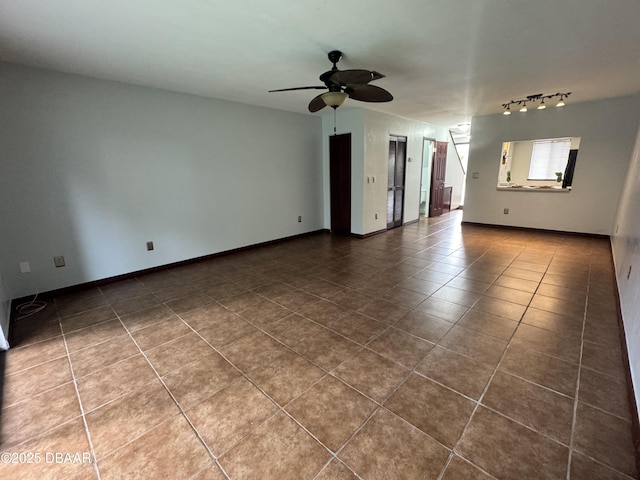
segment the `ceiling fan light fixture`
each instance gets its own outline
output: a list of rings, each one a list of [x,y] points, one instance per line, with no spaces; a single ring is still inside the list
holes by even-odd
[[[347,98],[358,101],[367,102],[388,102],[393,100],[392,94],[380,87],[368,83],[384,77],[384,75],[376,71],[358,69],[338,70],[337,63],[342,55],[340,51],[335,50],[328,53],[328,57],[333,65],[332,69],[320,74],[319,79],[324,85],[318,85],[269,90],[269,92],[277,92],[318,89],[328,91],[313,98],[308,106],[309,112],[313,113],[317,112],[326,106],[336,109],[343,104]]]
[[[343,92],[327,92],[323,94],[322,93],[321,97],[325,104],[330,107],[335,108],[339,107],[345,102],[348,97],[348,94]]]

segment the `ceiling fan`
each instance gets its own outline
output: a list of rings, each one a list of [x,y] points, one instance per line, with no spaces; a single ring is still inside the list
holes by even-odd
[[[308,107],[310,112],[316,112],[327,106],[337,109],[348,98],[365,102],[390,102],[394,97],[385,89],[369,84],[369,82],[386,77],[379,72],[360,69],[340,70],[336,66],[342,56],[342,52],[335,50],[328,53],[328,59],[334,65],[330,70],[320,75],[319,79],[323,82],[324,86],[312,86],[288,88],[268,91],[275,92],[311,89],[328,90],[312,99]]]

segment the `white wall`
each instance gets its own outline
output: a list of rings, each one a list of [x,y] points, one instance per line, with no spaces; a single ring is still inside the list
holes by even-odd
[[[615,221],[617,232],[612,237],[612,244],[621,308],[627,343],[627,347],[637,404],[640,408],[640,130],[638,130],[635,147],[628,170],[626,174],[617,215]],[[627,279],[630,266],[632,272]]]
[[[407,160],[405,174],[404,223],[412,222],[419,218],[420,189],[423,142],[423,138],[436,138],[441,141],[446,141],[448,132],[445,128],[439,127],[426,123],[367,110],[365,116],[365,182],[367,176],[376,176],[376,183],[365,184],[365,209],[363,213],[365,229],[365,234],[386,229],[387,207],[387,185],[389,140],[390,136],[402,136],[407,137]],[[378,220],[374,219],[377,212]]]
[[[46,291],[131,272],[323,228],[321,130],[321,120],[316,117],[22,67],[0,63],[0,221],[4,234],[4,247],[0,255],[0,269],[8,278],[12,299],[32,293],[35,288]],[[18,272],[19,261],[30,261],[32,288]],[[67,267],[54,268],[53,256],[64,255]],[[154,241],[155,251],[146,252],[145,241]]]
[[[608,235],[612,233],[621,188],[626,172],[640,118],[640,95],[567,105],[561,109],[532,110],[524,114],[515,113],[509,116],[499,114],[473,118],[463,220],[472,222]],[[568,193],[541,191],[500,191],[496,189],[502,142],[555,137],[581,137],[572,191]],[[503,215],[503,208],[509,208],[509,215]],[[474,171],[478,178],[473,178]]]

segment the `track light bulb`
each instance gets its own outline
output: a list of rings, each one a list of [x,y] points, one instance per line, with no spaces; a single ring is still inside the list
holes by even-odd
[[[523,105],[519,110],[519,112],[523,112],[523,113],[528,111],[526,102],[525,101]]]

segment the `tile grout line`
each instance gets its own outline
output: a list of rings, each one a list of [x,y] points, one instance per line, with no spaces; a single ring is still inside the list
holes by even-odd
[[[267,331],[251,322],[249,323],[266,335],[273,339],[297,355],[301,355],[308,362],[324,371],[324,375],[311,384],[307,389],[289,401],[287,406],[300,397],[308,390],[328,376],[332,377],[355,391],[375,404],[376,408],[372,412],[335,453],[321,441],[317,437],[287,411],[284,406],[280,406],[273,398],[258,385],[245,373],[236,366],[225,355],[212,345],[202,336],[178,314],[176,314],[185,324],[214,350],[230,363],[240,372],[243,377],[253,385],[276,405],[278,409],[298,425],[315,440],[329,452],[330,458],[327,462],[319,471],[316,476],[320,474],[328,465],[334,459],[344,464],[344,463],[338,456],[339,452],[343,450],[351,440],[370,420],[379,410],[383,408],[388,412],[409,425],[416,430],[416,427],[394,413],[384,407],[384,402],[394,394],[405,382],[414,370],[399,365],[408,372],[401,382],[380,402],[370,397],[353,386],[348,384],[334,374],[333,372],[337,366],[330,370],[324,368],[303,356]],[[361,348],[348,358],[354,357],[364,350],[366,350],[391,361],[395,364],[399,364],[383,355],[368,348],[368,345],[393,326],[387,324],[365,314],[361,314],[386,326],[387,327],[364,344],[354,342]],[[302,317],[350,341],[354,341],[335,331],[311,319],[294,311],[290,314],[298,314]],[[335,305],[341,306],[328,299],[312,294],[311,295],[318,297],[320,301],[327,301]],[[449,448],[422,430],[418,430],[446,448]],[[249,433],[224,452],[225,453],[239,443],[251,433]],[[241,317],[241,313],[231,312],[225,305],[219,304],[224,308],[237,316]],[[267,422],[277,414],[276,413],[261,423],[261,425]],[[263,298],[270,300],[270,299],[258,293]],[[355,474],[348,465],[347,468]],[[339,364],[342,364],[348,360],[346,359]]]
[[[482,401],[491,384],[511,345],[511,343],[518,329],[517,327],[512,333],[502,354],[497,364],[494,368],[481,394],[478,399],[474,408],[470,415],[468,420],[463,428],[459,437],[451,449],[451,452],[446,462],[447,466],[452,460],[454,455],[457,455],[466,460],[473,465],[476,466],[475,464],[459,454],[456,450],[464,436],[479,408],[483,406]],[[522,320],[542,281],[543,276],[538,283],[535,291],[520,318],[518,322],[518,327],[522,324]],[[441,471],[436,480],[442,480],[446,471],[446,467]],[[510,266],[517,260],[517,255],[509,265]],[[545,269],[545,274],[548,269],[550,262]],[[522,254],[523,249],[518,255],[518,256]],[[480,470],[484,471],[481,467]],[[505,418],[511,419],[505,416]]]
[[[143,357],[154,373],[164,389],[168,394],[178,409],[179,413],[186,421],[198,440],[203,446],[214,464],[229,478],[226,472],[219,463],[217,458],[210,449],[187,415],[185,411],[168,387],[155,367],[147,356],[122,320],[120,316],[114,309],[114,313],[120,323],[136,346]],[[164,420],[163,421],[141,434],[117,448],[114,452],[133,442],[159,426]],[[176,314],[180,320],[186,324],[183,319]],[[165,302],[160,304],[162,304],[166,306]]]
[[[374,402],[377,406],[371,414],[367,418],[351,435],[335,453],[335,457],[337,460],[339,454],[351,441],[369,422],[377,412],[383,409],[409,426],[423,434],[437,443],[447,450],[454,451],[433,437],[390,410],[385,407],[384,403],[396,393],[413,373],[417,373],[415,369],[417,365],[411,368],[406,367],[369,348],[368,345],[380,337],[383,333],[392,328],[394,324],[386,324],[388,327],[376,335],[365,344],[363,345],[361,350],[365,349],[373,353],[391,361],[395,364],[407,369],[407,373],[397,386],[379,402],[352,386],[347,384],[342,380],[331,372],[328,373],[330,375],[356,391],[368,399]],[[449,461],[448,459],[443,468],[442,473],[446,470]],[[428,342],[433,344],[432,348],[436,348],[439,342]],[[413,335],[408,332],[404,332],[412,336],[425,340],[420,337]],[[410,308],[410,311],[415,310]]]
[[[319,470],[318,475],[334,458],[337,459],[337,453],[336,455],[302,424],[296,419],[282,406],[265,391],[259,385],[237,366],[221,351],[215,347],[178,314],[176,314],[180,319],[184,323],[215,352],[236,369],[245,380],[250,383],[271,401],[276,408],[275,413],[267,418],[228,448],[224,452],[219,455],[222,456],[239,444],[255,430],[269,421],[280,413],[284,414],[298,425],[324,448],[326,449],[330,456],[330,458],[324,466]],[[300,354],[262,328],[251,322],[247,322],[259,331],[273,339],[296,355]],[[331,374],[330,372],[311,361],[305,358],[310,363],[324,372],[324,374],[309,386],[307,390],[312,387]],[[242,318],[238,313],[232,312],[224,305],[217,301],[214,301],[226,310],[241,318]],[[225,474],[228,476],[225,470],[214,455],[215,462]],[[304,394],[304,391],[288,402],[289,404]],[[226,386],[206,398],[210,398],[221,390],[227,387]],[[189,422],[193,429],[200,438],[196,428]],[[236,380],[230,383],[234,383],[238,380]],[[177,405],[179,403],[174,399]],[[204,443],[204,439],[200,440]],[[186,418],[186,413],[183,414]],[[178,405],[181,410],[183,409]]]
[[[591,287],[592,266],[591,262],[592,260],[590,257],[589,266],[589,272],[587,286],[587,293],[585,299],[582,326],[580,340],[580,351],[579,356],[578,371],[575,389],[575,393],[572,416],[572,420],[569,447],[569,452],[567,462],[566,480],[570,480],[571,476],[571,468],[573,457],[573,453],[575,446],[575,441],[577,418],[577,412],[579,404],[579,394],[582,371],[582,367],[584,347],[584,337],[586,325],[587,312],[589,300],[589,294]]]
[[[458,456],[466,462],[472,465],[485,473],[487,473],[481,468],[463,457],[459,456],[455,451],[455,448],[462,438],[466,429],[469,425],[478,408],[482,405],[482,399],[484,396],[497,372],[500,365],[510,346],[511,341],[517,330],[517,327],[512,333],[508,341],[505,349],[498,363],[495,367],[480,397],[476,400],[466,396],[467,395],[461,395],[465,398],[468,398],[475,403],[475,407],[470,416],[468,421],[464,427],[461,434],[458,440],[450,450],[447,446],[444,447],[451,451],[449,456],[439,475],[437,480],[441,480],[454,456]],[[531,298],[526,306],[524,311],[517,322],[518,326],[520,325],[525,314],[539,287],[542,282],[542,279],[547,271],[549,267],[551,260],[550,260],[546,267],[544,272],[541,278],[537,283],[536,288],[532,293]],[[508,265],[504,267],[498,275],[498,278],[507,270],[526,249],[526,247],[522,247],[519,252],[511,261]],[[488,251],[485,252],[464,268],[463,271],[469,268],[474,264],[478,262],[481,258],[487,255]],[[421,374],[415,370],[416,366],[414,366],[412,372],[417,374],[424,378],[428,378],[429,380],[433,380],[429,377]],[[445,334],[436,342],[434,342],[434,347],[432,348],[437,348],[439,346],[442,339],[447,334]],[[526,428],[540,434],[540,432],[538,432],[534,429],[521,423],[516,421],[516,422]],[[449,387],[440,383],[441,382],[434,382],[444,386],[448,389],[460,395],[460,393]],[[499,412],[495,412],[508,419],[512,421],[515,421],[507,416],[502,414]],[[451,328],[448,330],[450,331],[453,326],[457,325],[460,319],[455,322],[453,322]],[[472,305],[471,307],[467,307],[467,312],[474,306]],[[453,277],[454,279],[458,277],[461,272]],[[406,377],[401,384],[405,383],[408,377]],[[495,285],[495,280],[491,282],[491,285]],[[440,289],[449,282],[447,282],[438,289]],[[547,437],[555,441],[558,441],[551,437]],[[495,410],[485,406],[485,408],[488,408],[493,411]],[[434,295],[433,294],[426,297],[429,298]],[[442,346],[440,347],[448,350],[447,348]],[[473,358],[466,355],[462,354],[466,357]],[[477,303],[477,301],[473,304]],[[492,477],[492,475],[488,475]]]
[[[378,338],[385,332],[392,328],[397,321],[393,324],[389,324],[382,322],[387,327],[369,340],[366,344],[362,345],[362,349],[359,351],[367,350],[373,353],[391,361],[395,364],[399,365],[407,370],[408,372],[397,386],[379,402],[352,386],[347,384],[342,380],[331,372],[328,373],[330,375],[356,391],[368,399],[374,402],[377,406],[371,414],[352,434],[349,438],[335,453],[335,457],[337,460],[339,454],[350,442],[368,423],[375,414],[382,409],[386,410],[389,413],[414,429],[425,435],[440,445],[447,450],[452,452],[454,451],[430,435],[409,422],[384,406],[385,401],[392,397],[406,382],[409,377],[414,373],[418,374],[415,369],[417,364],[411,368],[407,368],[403,365],[401,365],[397,362],[369,348],[369,345]],[[425,341],[422,337],[416,336],[408,332],[404,332],[414,337],[415,337]],[[428,342],[433,344],[432,349],[437,347],[439,342]],[[450,463],[448,459],[443,468],[442,473],[446,470],[447,465]],[[368,315],[362,314],[369,318],[381,322],[380,321]],[[451,328],[457,323],[458,322],[453,322]],[[414,311],[414,308],[409,308],[409,311]],[[414,276],[411,275],[406,278],[411,278]],[[374,301],[376,297],[372,297],[372,301]],[[421,375],[420,375],[422,378],[427,378]],[[444,231],[447,227],[446,227],[441,231]],[[398,286],[397,282],[394,286]],[[439,287],[444,287],[444,284]],[[429,295],[428,298],[433,295]],[[337,304],[338,306],[342,305]],[[329,301],[332,303],[336,303]]]
[[[65,347],[67,360],[73,383],[76,396],[80,409],[85,432],[93,460],[93,468],[98,480],[101,480],[101,477],[96,454],[94,449],[90,431],[89,428],[83,403],[80,394],[75,373],[73,367],[67,342],[66,335],[64,331],[55,300],[53,303],[58,321],[58,324],[62,334],[62,339]]]
[[[276,412],[270,416],[224,451],[220,456],[224,455],[250,435],[255,430],[266,423],[280,413],[285,415],[300,427],[328,452],[330,458],[322,467],[315,476],[319,475],[328,465],[334,459],[344,463],[338,457],[338,452],[335,453],[294,417],[282,406],[265,391],[259,385],[237,366],[222,352],[212,345],[196,330],[177,314],[176,314],[191,330],[217,353],[235,368],[245,380],[249,382],[272,402],[276,408]],[[343,383],[368,399],[377,404],[374,400],[363,394],[363,393],[334,376],[331,372],[309,360],[260,327],[250,322],[249,323],[257,329],[282,345],[296,355],[299,355],[310,363],[324,372],[324,374],[310,385],[302,392],[289,401],[287,406],[300,397],[308,390],[328,376],[334,378]],[[353,356],[365,348],[360,344],[355,343],[361,348]],[[223,470],[226,476],[226,472],[216,459],[216,464]],[[225,305],[219,304],[228,311],[230,311]],[[379,406],[372,412],[371,416],[378,410]],[[313,322],[318,323],[310,319],[306,319]],[[218,392],[216,392],[207,398],[209,398]],[[355,474],[348,466],[347,468]],[[237,313],[231,312],[240,317]],[[345,446],[347,442],[341,448]]]
[[[496,366],[494,371],[489,379],[481,397],[477,400],[473,399],[462,394],[449,387],[444,385],[439,382],[434,383],[444,386],[449,390],[458,394],[459,394],[475,403],[475,406],[468,420],[463,429],[457,442],[450,448],[439,441],[433,437],[412,424],[403,418],[388,409],[382,404],[379,408],[384,408],[393,415],[414,428],[423,433],[435,441],[449,451],[449,454],[436,480],[441,480],[453,458],[457,455],[455,452],[455,447],[462,437],[474,414],[479,407],[481,399],[492,380],[502,359],[506,353],[509,344],[507,342],[507,347],[503,353],[500,360]],[[416,370],[417,366],[420,362],[418,364],[414,365],[407,376],[400,382],[400,384],[384,399],[387,400],[393,396],[406,382],[409,377],[413,374],[419,375],[422,378],[428,379],[430,381],[434,381],[429,377],[421,374]],[[440,346],[440,343],[447,334],[457,324],[460,319],[455,322],[448,322],[452,325],[443,336],[436,342],[429,342],[433,344],[432,350]],[[446,285],[452,280],[458,277],[461,272],[456,275],[454,275],[452,279],[439,287],[436,291],[431,294],[427,296],[427,299],[432,297],[437,291],[441,289]],[[481,256],[476,259],[464,268],[463,271],[467,269],[485,255],[487,255],[485,251]],[[483,469],[476,465],[470,462],[463,457],[459,457],[464,460],[485,473],[486,473]],[[420,311],[413,308],[411,308],[410,311]],[[467,313],[471,308],[473,307],[467,307]],[[512,337],[515,333],[515,329],[511,336]],[[444,257],[446,258],[452,254],[450,254]],[[429,268],[426,266],[424,270]],[[414,276],[410,276],[410,278],[414,278]],[[423,359],[427,357],[428,353]],[[348,440],[350,441],[353,436]],[[447,349],[446,347],[440,347]],[[454,252],[458,250],[456,249]],[[477,303],[477,301],[473,304]],[[436,246],[437,244],[433,245]]]

